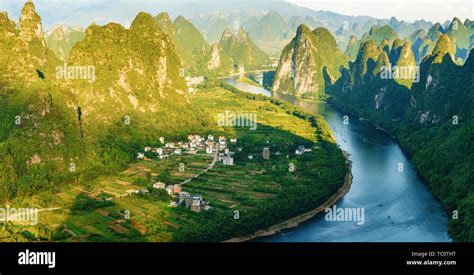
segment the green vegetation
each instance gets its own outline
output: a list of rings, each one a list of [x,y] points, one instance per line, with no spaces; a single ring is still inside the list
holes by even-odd
[[[318,28],[312,31],[303,24],[298,29],[295,37],[284,49],[274,78],[273,89],[276,92],[293,94],[299,97],[316,99],[325,97],[324,91],[326,86],[334,82],[340,75],[339,68],[347,63],[347,57],[339,51],[335,40],[329,31],[323,28]]]
[[[238,139],[237,146],[241,146],[242,150],[235,150],[235,166],[223,169],[221,165],[215,170],[186,187],[193,192],[199,192],[211,197],[217,196],[218,201],[209,200],[220,207],[220,211],[197,217],[196,226],[183,228],[176,236],[176,240],[189,241],[203,240],[210,241],[222,240],[251,233],[317,207],[330,197],[342,185],[346,171],[343,156],[332,140],[329,128],[322,119],[305,113],[295,107],[272,98],[241,92],[222,83],[218,86],[229,88],[230,92],[209,83],[206,90],[197,93],[193,101],[215,115],[226,110],[237,112],[258,112],[258,128],[254,131],[244,128],[224,128],[225,135],[235,135]],[[312,152],[300,157],[294,156],[293,151],[299,145],[304,145],[308,148],[313,148]],[[272,153],[269,161],[264,160],[261,155],[263,147],[269,147]],[[296,168],[294,174],[288,171],[289,163],[293,163]],[[240,220],[234,220],[234,210],[240,210]],[[214,95],[214,101],[206,100],[210,95]],[[249,154],[254,155],[252,160],[247,159]],[[273,152],[280,152],[275,156]]]
[[[359,40],[356,36],[352,35],[351,35],[345,52],[349,57],[353,61],[356,57],[359,50],[360,45],[360,41]]]
[[[235,36],[231,31],[226,29],[223,34],[219,44],[227,55],[231,58],[234,65],[238,67],[243,67],[247,71],[261,69],[270,66],[271,62],[270,58],[261,50],[258,48],[248,36],[247,32],[242,29],[241,28]]]
[[[64,187],[56,193],[43,190],[36,196],[12,200],[13,204],[32,205],[41,208],[54,204],[59,210],[40,212],[40,220],[44,233],[39,234],[36,227],[14,223],[5,224],[8,234],[2,236],[4,241],[49,240],[74,241],[219,241],[253,232],[315,208],[324,202],[342,186],[347,169],[344,157],[332,139],[329,128],[321,118],[306,113],[295,107],[272,98],[244,93],[223,83],[207,82],[192,99],[193,103],[201,107],[214,118],[224,110],[235,112],[257,112],[258,126],[256,130],[243,127],[216,127],[214,134],[237,138],[237,143],[230,145],[229,149],[234,152],[235,166],[225,166],[220,163],[208,172],[184,185],[184,190],[194,194],[200,194],[211,204],[212,210],[196,213],[183,207],[173,208],[168,206],[169,200],[167,193],[151,188],[151,183],[158,179],[170,184],[176,184],[193,177],[209,165],[213,157],[206,154],[175,156],[168,159],[134,162],[120,173],[82,182],[78,185]],[[302,156],[294,155],[294,149],[301,145],[313,150]],[[264,160],[262,156],[263,147],[269,147],[271,152],[270,160]],[[295,172],[289,172],[289,163],[295,164]],[[234,210],[240,211],[240,219],[234,219]],[[186,168],[182,173],[179,169],[179,163],[184,163]],[[131,191],[145,189],[150,193],[136,193]],[[24,231],[33,232],[25,237]],[[215,100],[209,101],[210,95]],[[252,160],[247,155],[254,155]],[[128,212],[130,219],[125,218]]]
[[[259,83],[252,79],[248,77],[243,76],[245,77],[240,77],[236,80],[239,82],[245,83],[250,85],[258,87],[262,87],[263,86],[259,84]]]
[[[71,53],[69,66],[95,66],[95,82],[88,79],[56,79],[54,71],[59,62],[47,48],[42,35],[33,30],[41,23],[32,3],[27,1],[21,17],[29,19],[17,31],[4,12],[0,16],[1,24],[7,27],[1,29],[9,34],[2,37],[0,61],[13,67],[1,67],[0,100],[2,115],[0,119],[0,199],[4,204],[14,199],[23,199],[45,190],[53,193],[70,184],[81,184],[104,174],[112,174],[123,168],[135,158],[138,150],[146,144],[155,145],[160,137],[171,138],[185,138],[189,131],[206,132],[208,117],[189,103],[185,94],[187,87],[185,81],[179,75],[179,59],[166,41],[166,36],[158,29],[151,16],[143,13],[139,14],[129,30],[113,23],[101,27],[93,25],[87,29],[85,38],[75,46]],[[44,73],[43,80],[31,67]],[[162,74],[167,74],[168,78],[162,79]]]
[[[84,39],[85,35],[83,28],[77,27],[73,28],[60,25],[53,29],[50,34],[45,37],[45,40],[48,47],[61,61],[67,62],[69,58],[70,53],[72,49],[76,44]]]
[[[249,35],[258,46],[273,58],[274,57],[278,58],[280,55],[282,50],[294,34],[294,32],[299,24],[292,28],[282,16],[277,11],[270,11],[270,12],[260,17],[254,16],[249,19],[245,22],[245,29],[249,31]],[[307,18],[299,23],[313,23]]]
[[[399,37],[396,31],[392,29],[389,25],[384,25],[382,26],[373,26],[368,33],[364,34],[361,39],[361,43],[371,40],[373,40],[377,45],[381,43],[383,40],[387,39],[389,45],[393,44],[394,41]]]
[[[381,79],[376,72],[379,64],[387,63],[375,59],[375,42],[366,42],[360,51],[355,68],[368,68],[364,70],[343,71],[343,75],[328,91],[331,95],[330,101],[343,110],[355,113],[386,129],[398,139],[402,147],[409,152],[417,169],[429,184],[431,190],[442,202],[448,212],[449,220],[449,231],[456,241],[473,241],[474,237],[473,208],[474,210],[473,191],[474,173],[471,166],[474,162],[473,139],[474,120],[472,109],[474,103],[473,82],[474,60],[472,54],[463,66],[456,65],[453,60],[453,47],[448,35],[440,35],[433,54],[426,56],[421,63],[420,81],[409,89],[390,79]],[[457,211],[458,215],[456,219],[453,211]]]

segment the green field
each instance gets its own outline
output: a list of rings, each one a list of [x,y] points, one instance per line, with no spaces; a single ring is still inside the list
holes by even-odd
[[[342,186],[347,169],[343,155],[331,139],[326,127],[320,119],[304,114],[290,106],[261,97],[255,98],[234,90],[227,90],[218,85],[209,84],[199,90],[190,100],[211,116],[215,135],[225,135],[228,139],[237,137],[237,142],[228,144],[229,151],[234,152],[234,166],[225,166],[220,162],[209,171],[183,185],[183,191],[202,195],[205,201],[209,201],[211,209],[197,213],[183,206],[175,208],[168,205],[171,199],[167,194],[134,194],[134,190],[146,189],[153,190],[150,185],[158,180],[171,184],[178,184],[201,173],[212,161],[213,155],[201,153],[194,155],[173,156],[168,159],[158,159],[135,161],[117,175],[104,176],[76,185],[71,185],[54,194],[40,194],[20,203],[42,208],[57,207],[62,209],[39,212],[39,226],[17,223],[3,223],[2,241],[54,240],[61,241],[218,241],[253,232],[310,210],[321,204]],[[249,127],[220,126],[217,122],[219,113],[227,112],[257,114],[257,126],[254,131]],[[312,151],[297,157],[295,149],[301,144]],[[270,160],[263,159],[263,147],[270,148]],[[185,171],[179,171],[179,163],[185,163]],[[236,210],[239,214],[239,219],[235,219]],[[295,169],[290,172],[290,163]],[[48,200],[43,196],[54,196]],[[42,201],[54,201],[47,204]]]

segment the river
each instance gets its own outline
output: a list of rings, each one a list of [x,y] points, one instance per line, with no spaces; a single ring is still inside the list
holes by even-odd
[[[390,135],[367,122],[354,116],[348,115],[348,124],[343,123],[345,115],[325,103],[302,100],[289,95],[276,95],[275,97],[298,106],[309,112],[322,115],[332,129],[335,138],[341,149],[349,152],[352,163],[353,182],[350,191],[336,204],[336,208],[358,208],[364,210],[364,220],[363,225],[354,221],[326,221],[324,213],[293,228],[279,234],[257,240],[263,242],[450,242],[451,240],[447,232],[447,222],[448,218],[440,203],[432,194],[425,183],[417,173],[409,158],[402,150],[399,145]],[[272,92],[264,89],[230,79],[224,80],[241,90],[272,96]]]

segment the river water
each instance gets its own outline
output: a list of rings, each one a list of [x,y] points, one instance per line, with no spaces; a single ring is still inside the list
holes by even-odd
[[[337,143],[341,148],[349,153],[352,164],[353,181],[350,191],[336,204],[336,208],[357,208],[364,212],[364,222],[350,221],[326,221],[325,212],[293,229],[286,230],[282,233],[256,240],[266,242],[447,242],[452,241],[447,232],[447,215],[442,208],[440,203],[432,194],[425,183],[418,175],[407,155],[403,152],[398,144],[389,134],[354,116],[348,115],[348,124],[345,123],[343,114],[326,103],[302,100],[288,95],[275,95],[275,97],[298,106],[309,112],[319,114],[323,116],[331,128]],[[272,96],[272,92],[264,89],[226,78],[226,82],[244,91]]]

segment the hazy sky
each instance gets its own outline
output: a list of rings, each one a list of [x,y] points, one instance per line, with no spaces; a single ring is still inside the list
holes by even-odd
[[[43,24],[46,30],[56,24],[61,23],[86,27],[92,22],[103,24],[113,21],[128,25],[139,11],[145,11],[154,15],[163,11],[169,11],[172,16],[183,15],[189,17],[197,13],[202,13],[214,8],[220,9],[229,6],[233,9],[237,7],[246,7],[256,4],[269,10],[271,6],[270,0],[33,0],[38,12],[42,18]],[[473,12],[473,0],[359,0],[286,0],[291,3],[316,10],[325,10],[347,15],[366,15],[381,19],[386,19],[392,16],[411,22],[417,19],[422,19],[442,23],[456,16],[463,21],[467,18],[474,19]],[[0,11],[8,11],[10,18],[17,20],[21,11],[21,8],[26,0],[0,0]],[[283,2],[285,0],[274,0]]]
[[[443,22],[447,20],[451,20],[455,16],[459,18],[463,21],[467,18],[474,20],[474,15],[473,4],[474,0],[287,0],[287,2],[317,10],[327,10],[347,15],[366,15],[378,18],[389,18],[393,16],[406,21],[412,22],[418,19],[423,19],[434,22]]]

